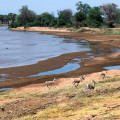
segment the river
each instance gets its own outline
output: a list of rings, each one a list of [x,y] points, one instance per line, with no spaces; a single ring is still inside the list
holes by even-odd
[[[35,64],[40,61],[50,58],[62,55],[63,54],[74,52],[81,52],[88,51],[86,55],[88,55],[88,58],[93,58],[96,56],[98,56],[109,53],[120,51],[120,49],[116,49],[112,48],[106,52],[102,52],[100,48],[96,48],[94,45],[98,44],[96,43],[91,43],[84,40],[78,39],[67,38],[63,38],[53,35],[44,34],[40,34],[40,32],[26,32],[12,31],[8,30],[7,26],[1,26],[0,29],[0,68],[2,71],[2,68],[9,68],[13,67],[22,66],[28,65]],[[74,59],[78,62],[70,63],[69,63],[65,65],[61,68],[43,72],[35,74],[31,74],[25,77],[24,77],[20,75],[20,77],[16,77],[14,72],[13,74],[8,72],[9,73],[4,72],[3,74],[1,71],[0,76],[0,82],[12,79],[12,77],[15,78],[23,78],[39,76],[44,76],[48,75],[59,74],[68,72],[73,71],[81,67],[80,66],[79,62],[80,63],[82,59],[87,59],[85,58],[80,59],[82,58],[76,59],[78,58]],[[113,67],[119,69],[120,69],[120,67],[118,66],[112,66],[109,68],[104,68],[107,69],[113,69]],[[1,91],[8,89],[9,88],[4,88],[4,90],[3,87],[0,90]],[[101,51],[95,51],[99,49]],[[93,51],[95,52],[90,52]]]
[[[90,45],[89,43],[83,40],[77,39],[60,38],[56,36],[52,35],[41,34],[38,32],[20,32],[12,31],[8,30],[6,26],[2,26],[1,28],[0,26],[0,68],[6,68],[20,66],[28,65],[37,63],[39,61],[58,56],[66,53],[77,52],[89,51],[91,50]],[[79,43],[71,43],[66,41],[66,40],[75,41],[82,41]]]

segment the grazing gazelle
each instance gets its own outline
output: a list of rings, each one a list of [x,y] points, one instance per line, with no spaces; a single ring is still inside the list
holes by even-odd
[[[58,79],[54,78],[53,81],[46,81],[45,83],[46,87],[48,87],[50,89],[49,85],[50,86],[54,85],[52,84]]]
[[[83,74],[80,78],[80,80],[82,83],[85,79],[85,74],[83,77]]]
[[[86,84],[86,88],[91,90],[92,89],[96,88],[95,87],[96,82],[93,80],[92,79],[92,84]]]
[[[73,86],[74,84],[76,88],[78,87],[79,83],[84,81],[85,80],[85,76],[82,75],[80,78],[80,80],[73,80],[72,84],[73,82]]]
[[[73,82],[73,86],[74,84],[76,88],[77,88],[80,82],[80,80],[73,80],[72,84]]]
[[[101,73],[100,76],[103,80],[108,72],[106,70],[106,73]]]

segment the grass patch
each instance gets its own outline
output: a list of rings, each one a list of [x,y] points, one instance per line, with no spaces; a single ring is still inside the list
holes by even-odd
[[[120,91],[119,87],[120,83],[120,76],[114,76],[110,78],[108,77],[107,77],[104,79],[98,79],[94,80],[97,82],[95,89],[96,90],[89,90],[85,89],[86,84],[88,84],[92,82],[90,81],[85,81],[81,83],[80,84],[77,89],[73,86],[64,87],[64,86],[56,88],[47,89],[47,90],[41,92],[27,93],[17,93],[13,92],[9,93],[8,92],[4,92],[0,94],[0,97],[3,96],[5,100],[5,98],[9,98],[13,99],[14,97],[18,98],[22,98],[22,99],[30,97],[31,98],[35,99],[39,99],[43,98],[49,100],[49,98],[55,98],[57,104],[52,104],[45,108],[46,109],[38,110],[38,112],[34,115],[30,115],[19,118],[14,119],[17,120],[53,120],[51,119],[60,120],[74,120],[78,119],[83,120],[87,118],[90,118],[95,117],[96,120],[98,119],[109,120],[116,119],[120,118],[120,101]],[[62,101],[57,103],[57,97],[58,99],[60,95],[61,100],[63,98],[68,98]]]
[[[40,97],[40,95],[38,95],[37,91],[36,93],[32,93],[32,94],[28,92],[1,92],[0,96],[0,100],[9,99],[15,99],[13,98],[17,99],[21,99],[31,97],[35,98],[33,97]]]
[[[0,92],[0,95],[7,95],[11,93],[4,91],[6,92]]]
[[[120,35],[120,30],[116,31],[110,29],[106,29],[108,30],[102,31],[99,33],[105,34],[118,35]]]

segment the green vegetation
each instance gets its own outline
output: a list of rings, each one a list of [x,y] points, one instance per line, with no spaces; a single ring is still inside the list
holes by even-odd
[[[116,35],[120,35],[120,30],[114,31],[116,30],[106,29],[108,30],[103,30],[99,33],[105,34],[109,34]]]
[[[101,33],[107,34],[120,35],[120,31],[106,31],[104,32]]]
[[[13,21],[15,21],[16,17],[16,14],[12,13],[7,14],[9,15],[0,15],[0,26],[8,25],[9,24]]]
[[[89,27],[92,27],[99,28],[97,27],[102,26],[103,22],[102,14],[98,11],[100,11],[100,7],[94,7],[90,9],[88,13],[89,17],[88,15],[88,23]]]
[[[104,5],[101,7],[101,11],[105,17],[106,19],[106,23],[107,23],[109,27],[114,27],[114,23],[116,22],[119,15],[120,14],[118,10],[117,9],[117,5],[113,3],[112,4],[108,4]],[[118,13],[117,14],[117,12],[118,12]]]
[[[71,27],[75,28],[86,27],[98,28],[103,27],[114,27],[119,26],[120,22],[120,10],[116,4],[112,3],[110,3],[99,6],[92,7],[86,3],[83,3],[80,1],[76,3],[76,7],[77,11],[74,15],[71,9],[66,9],[58,11],[58,17],[55,17],[53,13],[52,14],[47,12],[37,15],[36,14],[34,11],[30,10],[29,10],[28,6],[21,6],[23,7],[19,10],[20,14],[19,15],[13,14],[15,13],[10,13],[7,15],[0,15],[0,24],[9,24],[10,29],[11,28],[15,28],[20,26],[29,27],[33,26],[48,27],[65,27],[69,28]]]

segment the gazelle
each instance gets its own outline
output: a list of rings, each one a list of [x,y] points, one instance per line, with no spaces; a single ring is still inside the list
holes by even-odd
[[[96,88],[95,87],[96,82],[93,80],[92,79],[92,84],[86,84],[86,88],[91,90],[92,89]]]
[[[85,79],[85,74],[83,77],[83,74],[80,78],[80,80],[82,83]]]
[[[106,73],[101,73],[100,76],[103,80],[108,72],[106,70]]]
[[[77,88],[80,82],[80,80],[73,80],[72,84],[73,82],[73,86],[74,84],[76,88]]]
[[[74,84],[76,88],[78,87],[79,83],[84,81],[85,80],[85,76],[82,75],[80,78],[80,80],[73,80],[72,84],[73,82],[73,86]]]
[[[49,85],[50,86],[54,85],[52,84],[58,79],[54,78],[53,81],[46,81],[45,83],[46,87],[48,87],[50,89]]]

